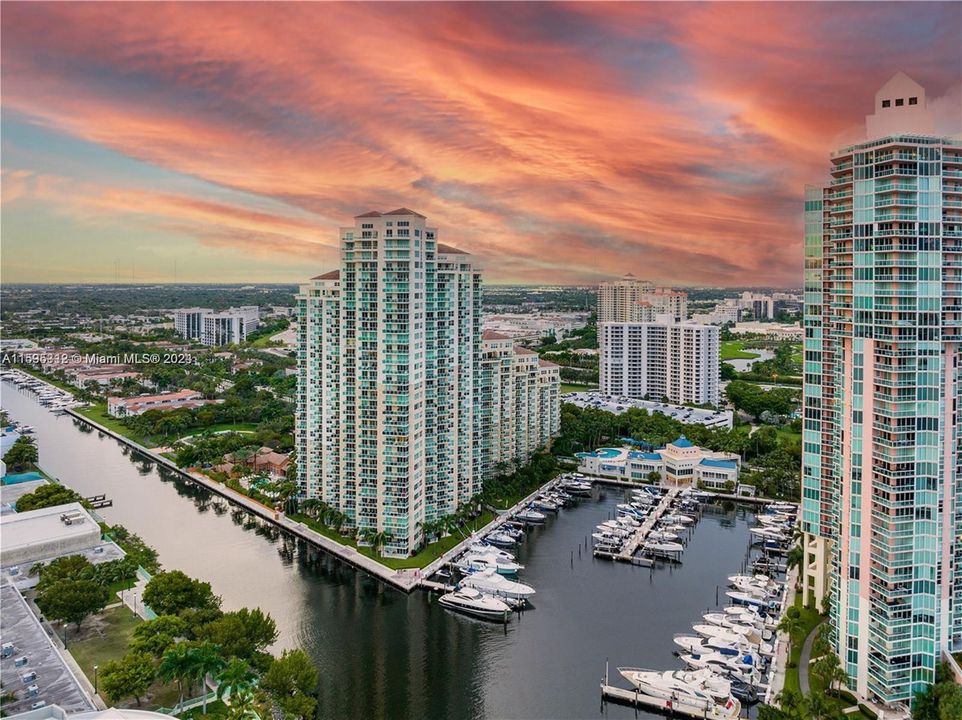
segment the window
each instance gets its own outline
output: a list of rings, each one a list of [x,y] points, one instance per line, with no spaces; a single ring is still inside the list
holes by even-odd
[[[895,105],[898,106],[903,106],[904,104],[904,99],[902,98],[898,98],[897,100],[896,98]]]
[[[910,96],[908,105],[917,105],[918,101],[918,97],[911,97]]]
[[[891,106],[891,101],[889,100],[883,100],[882,102],[882,106],[883,108],[887,108]]]

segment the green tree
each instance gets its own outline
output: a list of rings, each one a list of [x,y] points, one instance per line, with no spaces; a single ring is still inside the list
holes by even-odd
[[[151,657],[145,653],[129,652],[121,660],[107,662],[99,670],[99,687],[110,700],[115,703],[127,697],[134,697],[137,705],[141,706],[141,697],[150,686],[154,679],[155,673],[153,662]]]
[[[103,609],[109,600],[109,593],[105,588],[88,579],[79,579],[75,580],[59,580],[48,585],[42,592],[38,593],[36,600],[37,605],[47,618],[76,624],[78,628],[86,617]]]
[[[225,657],[238,657],[249,661],[276,641],[278,635],[275,620],[259,609],[243,608],[237,611],[225,612],[221,617],[198,629],[196,634],[199,638],[217,645]]]
[[[158,658],[163,656],[170,647],[180,638],[185,637],[188,631],[187,623],[181,617],[170,615],[162,615],[150,621],[138,624],[134,629],[131,647],[139,651],[148,653]]]
[[[208,675],[214,675],[220,672],[226,665],[218,647],[210,643],[203,643],[191,649],[191,657],[196,677],[199,681],[203,698],[203,715],[207,714],[207,692],[206,679]]]
[[[226,694],[231,697],[231,706],[238,694],[250,689],[257,679],[257,675],[247,662],[240,658],[231,658],[217,675],[217,697],[222,700]]]
[[[191,645],[186,642],[180,642],[168,649],[162,657],[157,669],[158,676],[164,681],[177,683],[180,696],[179,705],[184,702],[185,682],[191,680],[195,676],[196,670]]]
[[[287,717],[302,718],[313,718],[316,706],[315,693],[319,679],[317,671],[310,659],[302,650],[285,650],[281,658],[275,659],[261,680],[261,687],[271,695]]]
[[[192,608],[201,609],[214,609],[220,607],[220,598],[214,595],[209,583],[193,579],[177,569],[160,573],[152,577],[144,589],[143,600],[155,613],[175,615],[186,609]]]
[[[3,457],[3,461],[8,467],[16,472],[21,472],[34,469],[38,461],[39,457],[36,443],[32,437],[25,435],[21,435],[13,444]]]
[[[72,503],[79,503],[87,508],[89,505],[82,496],[66,486],[55,483],[48,483],[41,486],[31,493],[27,493],[16,500],[15,507],[18,512],[22,512]]]

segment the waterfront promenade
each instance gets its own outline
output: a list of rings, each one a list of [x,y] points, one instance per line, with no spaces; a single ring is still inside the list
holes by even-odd
[[[67,409],[70,415],[128,446],[157,463],[206,488],[233,504],[329,553],[400,590],[409,593],[421,586],[423,582],[452,561],[479,537],[486,534],[524,507],[536,496],[555,483],[554,478],[507,510],[499,512],[498,516],[482,528],[476,531],[422,569],[394,569],[386,566],[360,552],[355,548],[339,543],[288,517],[282,512],[267,506],[200,473],[182,469],[169,459],[71,409]]]

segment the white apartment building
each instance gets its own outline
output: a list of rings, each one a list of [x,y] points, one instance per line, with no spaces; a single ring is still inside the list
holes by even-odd
[[[341,269],[313,278],[298,294],[298,390],[295,430],[301,496],[319,498],[344,512],[358,529],[389,532],[394,539],[384,547],[387,554],[405,556],[421,545],[423,523],[449,514],[481,490],[483,447],[497,423],[483,419],[485,393],[491,403],[495,394],[482,383],[481,275],[468,253],[437,242],[437,232],[421,214],[403,208],[386,213],[370,212],[356,217],[354,226],[341,229]],[[527,440],[504,452],[516,458],[529,451]],[[514,408],[535,412],[536,404]]]
[[[629,317],[624,319],[633,322],[652,322],[666,319],[672,322],[684,322],[687,318],[688,310],[687,305],[688,297],[687,293],[666,288],[655,288],[654,290],[641,294],[638,300],[629,310]]]
[[[246,340],[248,334],[259,326],[259,311],[257,306],[242,306],[220,312],[208,314],[203,317],[203,329],[201,341],[204,345],[216,346],[240,343]]]
[[[174,326],[176,331],[186,339],[199,341],[207,346],[214,346],[239,343],[244,341],[249,333],[259,326],[259,310],[257,306],[242,306],[217,312],[209,308],[192,307],[174,310]]]
[[[485,479],[495,476],[499,468],[509,468],[523,462],[538,449],[546,447],[560,428],[560,366],[540,359],[534,351],[515,345],[512,338],[492,331],[484,331],[482,337],[481,367],[482,371],[482,474]]]
[[[200,340],[204,331],[204,317],[212,313],[213,309],[207,308],[194,307],[192,308],[182,308],[174,311],[174,323],[175,329],[180,335],[189,340]]]
[[[724,325],[736,323],[740,315],[740,308],[737,300],[729,299],[718,303],[710,312],[693,314],[691,320],[696,323],[715,325]]]
[[[774,317],[774,300],[772,296],[753,293],[746,291],[738,298],[737,303],[739,310],[745,310],[751,312],[754,320],[758,321],[769,320]]]
[[[716,406],[720,403],[720,331],[716,326],[687,323],[662,322],[640,323],[602,323],[598,332],[601,351],[600,368],[600,388],[602,393],[633,398],[660,400],[664,398],[673,403],[708,404]]]
[[[649,293],[656,288],[651,281],[637,279],[633,274],[629,273],[619,279],[601,283],[598,290],[598,322],[623,322],[632,320],[632,309],[645,293]]]

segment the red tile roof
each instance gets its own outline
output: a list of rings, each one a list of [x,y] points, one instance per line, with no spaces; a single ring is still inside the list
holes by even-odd
[[[490,330],[484,330],[482,334],[482,340],[506,340],[510,339],[510,337],[494,331]]]
[[[470,254],[465,251],[459,249],[452,246],[441,243],[437,243],[437,252],[447,254]]]
[[[539,366],[545,368],[556,368],[560,367],[560,366],[552,362],[543,359],[539,359]]]
[[[423,219],[426,217],[419,213],[403,207],[389,212],[383,213],[385,215],[413,215]]]
[[[339,279],[340,275],[340,270],[333,270],[314,277],[313,276],[312,280],[334,280]]]
[[[516,345],[514,348],[514,353],[521,355],[536,355],[538,354],[534,351],[524,347]]]
[[[374,211],[370,211],[356,216],[354,217],[356,218],[381,217],[381,213]]]

